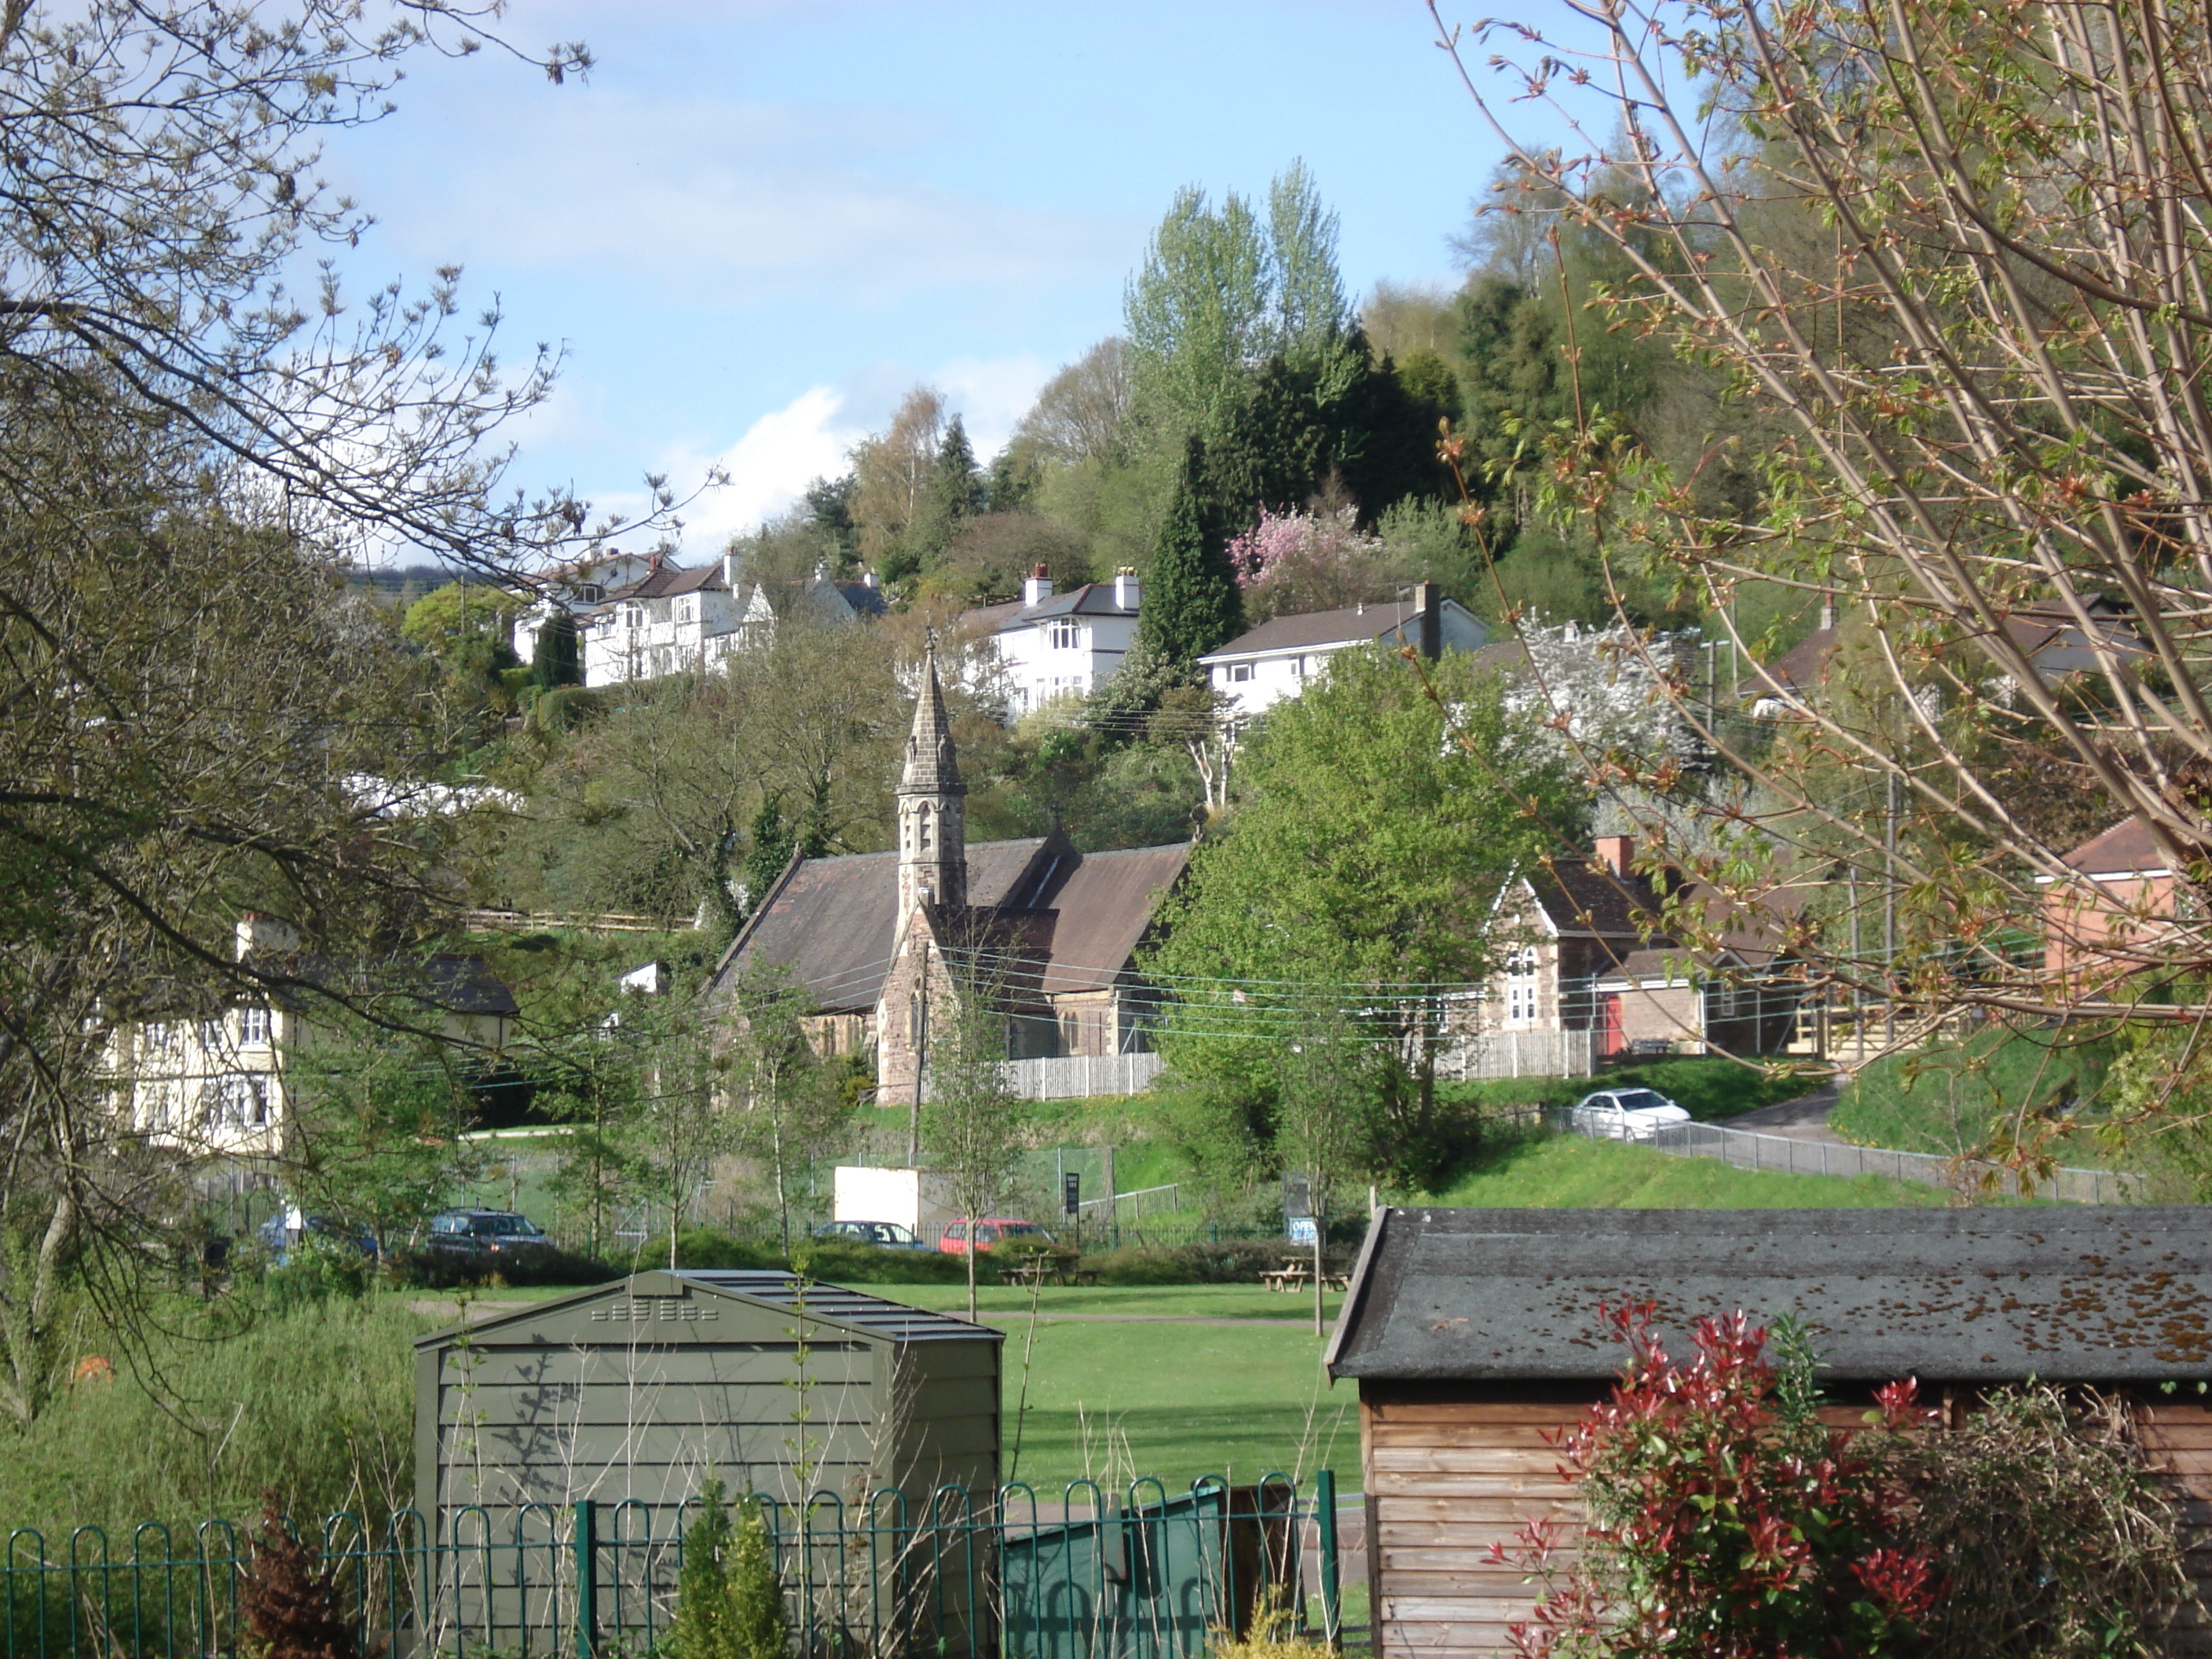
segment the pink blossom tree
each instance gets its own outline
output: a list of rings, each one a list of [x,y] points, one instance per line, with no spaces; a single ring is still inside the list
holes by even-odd
[[[1353,508],[1347,507],[1332,512],[1277,514],[1263,509],[1257,527],[1230,541],[1228,553],[1243,594],[1247,619],[1256,623],[1277,616],[1337,609],[1389,597],[1392,586],[1384,542],[1358,532]]]

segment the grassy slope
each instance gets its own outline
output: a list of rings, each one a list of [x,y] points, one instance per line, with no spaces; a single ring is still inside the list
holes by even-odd
[[[1811,1085],[1794,1077],[1776,1076],[1722,1057],[1684,1057],[1611,1068],[1597,1078],[1496,1079],[1471,1085],[1447,1085],[1447,1091],[1485,1105],[1571,1105],[1597,1087],[1648,1086],[1674,1099],[1700,1121],[1718,1121],[1805,1094]]]
[[[2093,1110],[2111,1054],[2102,1042],[2061,1048],[2033,1035],[1985,1030],[1959,1042],[1942,1042],[1920,1051],[1875,1062],[1844,1089],[1829,1121],[1837,1133],[1859,1144],[1953,1156],[1982,1147],[1994,1126],[2019,1112],[2073,1101]],[[2106,1161],[2090,1135],[2069,1135],[2061,1155],[2067,1163],[2093,1166]]]
[[[1940,1206],[1951,1201],[1944,1190],[1872,1176],[1849,1179],[1742,1170],[1714,1159],[1674,1158],[1644,1147],[1561,1137],[1523,1140],[1506,1146],[1432,1197],[1437,1204],[1477,1206],[1587,1208],[1839,1208]]]

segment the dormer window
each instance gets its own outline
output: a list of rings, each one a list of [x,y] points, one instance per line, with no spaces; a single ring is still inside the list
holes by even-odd
[[[595,605],[603,601],[605,596],[604,587],[598,583],[587,583],[581,586],[578,591],[580,602],[587,605]]]

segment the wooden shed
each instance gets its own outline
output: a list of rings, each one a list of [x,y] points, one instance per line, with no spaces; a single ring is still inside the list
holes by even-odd
[[[1376,1659],[1510,1653],[1508,1624],[1528,1617],[1534,1596],[1517,1568],[1487,1565],[1483,1552],[1536,1516],[1579,1516],[1547,1434],[1576,1420],[1611,1387],[1623,1354],[1599,1324],[1598,1305],[1652,1303],[1668,1351],[1686,1357],[1690,1324],[1699,1315],[1796,1316],[1812,1324],[1827,1388],[1844,1398],[1911,1375],[1929,1399],[1962,1408],[1975,1390],[2034,1379],[2126,1391],[2133,1397],[2144,1444],[2160,1458],[2194,1522],[2212,1518],[2212,1409],[2193,1385],[2212,1379],[2212,1208],[2072,1206],[2046,1208],[1816,1211],[1569,1211],[1390,1208],[1376,1210],[1325,1362],[1332,1376],[1358,1381]],[[2162,1389],[2189,1383],[2186,1401]]]
[[[526,1504],[641,1502],[657,1538],[680,1531],[680,1508],[708,1477],[736,1493],[757,1491],[787,1501],[821,1491],[853,1501],[887,1486],[916,1498],[947,1482],[988,1497],[1000,1480],[1001,1334],[957,1319],[777,1272],[652,1271],[418,1340],[416,1444],[417,1505],[449,1537],[455,1506],[483,1505],[496,1517]]]

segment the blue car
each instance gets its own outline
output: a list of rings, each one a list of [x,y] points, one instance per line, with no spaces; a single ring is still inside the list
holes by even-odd
[[[289,1250],[311,1235],[351,1245],[372,1261],[381,1255],[374,1236],[337,1217],[324,1213],[305,1213],[295,1205],[272,1217],[258,1229],[258,1234],[274,1266],[286,1266]]]

